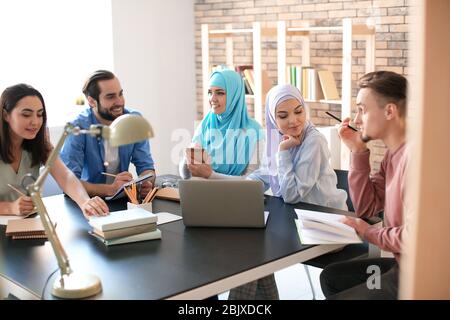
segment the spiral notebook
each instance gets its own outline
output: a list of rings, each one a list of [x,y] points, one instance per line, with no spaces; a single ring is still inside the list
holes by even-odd
[[[47,238],[45,231],[40,218],[29,218],[31,219],[8,220],[6,231],[6,235],[12,237],[12,239],[43,239]]]

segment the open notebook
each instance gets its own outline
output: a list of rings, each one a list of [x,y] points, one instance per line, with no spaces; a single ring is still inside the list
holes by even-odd
[[[338,214],[330,214],[321,212],[298,209],[295,209],[298,219],[296,220],[296,224],[301,243],[304,244],[340,244],[361,243],[362,241],[353,228],[339,221],[345,216]]]
[[[6,231],[6,235],[12,237],[12,239],[26,239],[47,238],[45,231],[40,218],[31,218],[27,219],[8,220]]]

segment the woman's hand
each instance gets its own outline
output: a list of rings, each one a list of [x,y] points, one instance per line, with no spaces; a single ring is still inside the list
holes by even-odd
[[[31,197],[26,196],[22,196],[18,198],[18,199],[11,203],[12,207],[11,209],[11,213],[15,215],[25,215],[34,211],[35,209],[34,205],[32,201]]]
[[[107,205],[104,201],[104,200],[97,196],[94,197],[89,199],[84,202],[81,207],[83,214],[84,215],[86,219],[88,219],[93,216],[105,216],[109,214],[109,209]]]
[[[186,154],[186,160],[188,168],[193,176],[197,177],[201,177],[207,179],[210,177],[213,171],[210,164],[211,164],[211,156],[204,150],[202,150],[202,163],[196,162],[192,162],[189,155]]]
[[[283,135],[283,140],[280,142],[278,150],[279,152],[282,151],[292,148],[301,144],[301,137],[303,136],[296,137],[289,135]]]
[[[213,171],[210,165],[206,163],[202,163],[204,164],[188,164],[188,167],[191,172],[192,175],[198,177],[202,177],[206,179],[208,179],[211,175]]]

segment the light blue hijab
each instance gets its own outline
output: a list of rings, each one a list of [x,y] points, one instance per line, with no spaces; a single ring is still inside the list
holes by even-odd
[[[214,171],[224,174],[238,176],[242,174],[248,165],[256,146],[258,140],[264,138],[264,134],[260,132],[262,129],[259,123],[249,117],[245,100],[245,91],[243,79],[239,74],[231,70],[225,69],[213,72],[210,77],[209,83],[209,87],[219,87],[225,90],[226,94],[226,109],[224,113],[220,114],[216,114],[210,110],[204,118],[194,134],[193,141],[200,144],[208,153],[211,157],[211,166]]]

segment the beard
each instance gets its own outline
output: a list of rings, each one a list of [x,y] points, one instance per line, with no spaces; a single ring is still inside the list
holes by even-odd
[[[98,101],[98,104],[97,111],[101,118],[108,121],[114,121],[119,115],[117,115],[117,116],[111,113],[107,108],[103,108]],[[119,106],[123,109],[125,107],[123,106]],[[123,112],[122,113],[123,115]]]

